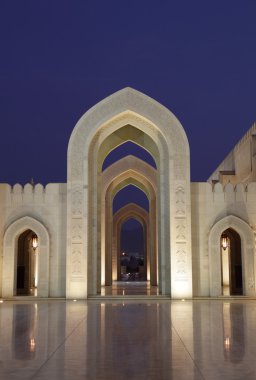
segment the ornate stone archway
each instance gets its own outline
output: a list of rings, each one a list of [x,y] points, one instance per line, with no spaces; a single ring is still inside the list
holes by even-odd
[[[109,268],[111,265],[111,259],[105,261],[105,256],[111,257],[112,248],[113,246],[111,237],[112,223],[110,223],[112,219],[112,201],[114,196],[120,189],[128,184],[132,184],[137,186],[145,192],[149,201],[149,206],[150,222],[148,226],[150,229],[150,243],[148,251],[154,251],[157,257],[156,236],[157,232],[156,229],[157,217],[156,202],[157,180],[156,169],[149,165],[149,164],[134,156],[129,155],[121,159],[110,166],[102,172],[102,206],[101,204],[102,216],[101,224],[102,228],[101,232],[102,252],[102,262],[101,266],[103,283],[105,284],[105,262]],[[157,276],[155,272],[151,277],[151,283],[155,285],[157,282],[156,278]],[[107,276],[107,284],[110,285],[112,280],[112,275]],[[115,229],[113,220],[113,230]]]
[[[210,279],[210,296],[219,296],[222,294],[221,285],[221,273],[220,250],[220,239],[223,232],[230,228],[237,232],[241,239],[241,248],[242,258],[243,276],[244,282],[243,286],[244,290],[244,295],[255,295],[255,273],[254,250],[254,235],[252,230],[246,222],[235,216],[229,215],[214,224],[209,233],[209,257]]]
[[[149,202],[149,221],[150,237],[151,235],[149,250],[155,252],[155,256],[157,256],[156,238],[157,234],[156,227],[156,217],[157,213],[156,208],[156,196],[155,191],[153,187],[149,181],[144,176],[139,173],[128,170],[128,171],[122,173],[114,179],[106,190],[105,198],[106,206],[106,220],[105,224],[106,228],[105,238],[106,245],[105,249],[107,257],[106,264],[109,269],[111,265],[112,247],[112,222],[111,224],[112,216],[112,201],[116,193],[123,188],[128,184],[132,184],[140,189],[147,195]],[[112,275],[111,277],[107,279],[107,283],[110,284]],[[152,276],[152,282],[156,283],[154,276]]]
[[[38,237],[38,250],[39,254],[38,265],[38,280],[37,295],[41,297],[49,297],[49,235],[47,230],[41,222],[31,217],[26,216],[17,220],[10,225],[8,227],[5,232],[4,239],[3,264],[3,297],[13,297],[15,294],[15,271],[16,265],[15,265],[17,253],[17,244],[19,236],[26,230],[32,230]]]
[[[74,129],[70,139],[68,151],[68,168],[67,239],[67,262],[66,293],[68,298],[87,298],[89,294],[96,294],[97,288],[93,279],[97,277],[97,269],[98,253],[101,249],[98,238],[100,233],[101,217],[100,199],[101,194],[99,164],[103,162],[103,156],[99,157],[100,148],[108,137],[126,126],[131,126],[138,131],[137,136],[141,143],[146,144],[146,148],[155,152],[154,158],[157,165],[157,186],[158,190],[157,205],[159,214],[158,233],[159,268],[159,280],[163,294],[171,294],[172,298],[181,297],[190,297],[192,293],[191,242],[190,172],[189,155],[189,147],[186,135],[180,123],[171,112],[152,99],[130,88],[125,88],[102,101],[86,113],[79,121]],[[183,234],[176,234],[181,225],[183,229]],[[115,134],[115,145],[119,143]]]
[[[143,227],[144,233],[146,257],[147,275],[147,279],[150,278],[152,285],[157,285],[157,280],[156,276],[157,270],[156,265],[156,252],[152,252],[151,246],[152,242],[150,234],[149,221],[149,216],[148,212],[141,207],[135,204],[131,203],[119,209],[114,215],[113,222],[113,260],[112,258],[113,266],[113,274],[114,279],[118,279],[117,266],[117,260],[118,252],[120,252],[120,236],[122,224],[128,219],[133,218],[139,221]]]

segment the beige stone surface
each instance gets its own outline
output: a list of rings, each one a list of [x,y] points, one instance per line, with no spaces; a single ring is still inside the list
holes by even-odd
[[[137,216],[147,231],[147,268],[152,284],[157,284],[159,293],[175,299],[188,298],[192,296],[222,296],[220,237],[225,230],[232,229],[237,232],[241,240],[243,296],[255,296],[256,266],[255,254],[256,212],[255,143],[256,125],[252,127],[205,183],[190,183],[190,161],[189,144],[183,127],[171,112],[154,100],[130,88],[126,88],[105,99],[85,113],[77,123],[71,135],[68,150],[68,175],[67,184],[48,184],[45,188],[40,184],[22,186],[18,184],[12,187],[7,184],[0,184],[0,296],[11,297],[15,296],[16,278],[17,242],[20,234],[28,229],[37,234],[39,239],[38,255],[39,275],[38,295],[45,297],[87,298],[100,293],[102,284],[111,283],[117,277],[116,256],[120,223],[128,216]],[[114,216],[112,210],[112,202],[116,192],[131,183],[144,191],[149,201],[149,212],[147,216],[132,204]],[[115,163],[102,172],[102,164],[110,151],[126,141],[131,141],[147,150],[156,162],[156,170],[136,157],[128,156]]]

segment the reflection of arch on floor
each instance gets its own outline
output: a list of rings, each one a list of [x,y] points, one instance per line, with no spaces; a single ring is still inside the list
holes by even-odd
[[[84,114],[75,127],[70,138],[68,150],[68,182],[67,205],[68,209],[67,234],[67,297],[83,298],[97,293],[101,271],[101,251],[104,244],[100,242],[102,230],[101,221],[105,211],[101,209],[101,182],[102,164],[109,151],[128,140],[140,145],[149,151],[155,160],[157,168],[157,186],[158,232],[157,241],[159,264],[159,289],[162,294],[170,294],[174,297],[188,297],[192,294],[190,207],[190,179],[189,146],[185,132],[180,123],[170,111],[152,99],[130,88],[126,88],[105,99]],[[176,226],[181,220],[186,229],[181,250],[179,242],[175,237]],[[77,225],[88,232],[79,238],[72,233]],[[77,273],[74,257],[78,257],[81,264]]]
[[[219,221],[211,228],[209,236],[209,258],[210,280],[210,296],[219,296],[222,294],[221,279],[221,260],[220,249],[221,251],[220,243],[223,232],[229,229],[234,230],[240,236],[241,242],[242,271],[243,269],[242,278],[248,280],[243,283],[244,295],[254,295],[255,283],[254,264],[254,239],[253,232],[249,225],[241,219],[233,215],[229,215]]]
[[[6,229],[4,237],[3,267],[3,297],[11,297],[15,295],[16,291],[16,264],[17,258],[18,240],[21,234],[26,231],[29,230],[33,231],[38,237],[38,283],[37,294],[38,296],[47,297],[49,294],[49,236],[48,232],[42,223],[31,217],[25,216],[15,221]]]
[[[157,285],[157,261],[156,252],[153,248],[155,243],[154,235],[149,233],[150,229],[150,225],[149,216],[148,212],[141,207],[135,204],[128,204],[120,209],[114,214],[113,223],[113,279],[120,279],[120,271],[118,272],[117,258],[120,253],[120,237],[122,224],[128,219],[133,218],[137,220],[142,224],[144,232],[145,244],[145,254],[147,269],[147,279],[151,279],[150,280],[151,285]]]
[[[136,186],[144,192],[148,198],[149,202],[149,228],[151,239],[151,250],[157,253],[156,242],[156,219],[157,215],[156,204],[156,170],[146,163],[135,157],[129,156],[113,164],[104,171],[102,175],[102,210],[106,210],[104,219],[104,212],[102,215],[102,234],[102,270],[103,284],[105,279],[105,285],[111,285],[112,281],[112,276],[111,272],[112,264],[112,251],[113,245],[111,232],[113,228],[111,221],[113,222],[113,215],[112,205],[114,196],[123,188],[130,184]],[[156,283],[155,274],[152,274],[151,281]],[[115,272],[113,278],[117,277]]]

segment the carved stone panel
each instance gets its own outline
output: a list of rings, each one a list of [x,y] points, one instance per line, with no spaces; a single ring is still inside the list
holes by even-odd
[[[185,249],[185,245],[184,245],[179,246],[181,247],[177,246],[176,255],[176,279],[181,279],[186,278],[187,274],[187,253]]]
[[[83,198],[82,185],[75,185],[72,190],[72,196],[71,194],[72,200],[72,204],[71,208],[73,216],[74,215],[82,215],[82,200]]]
[[[178,186],[175,191],[175,213],[176,217],[184,217],[186,213],[186,208],[185,195],[185,191],[184,187],[180,186]]]
[[[77,280],[85,278],[84,277],[83,263],[82,256],[82,244],[74,244],[72,245],[71,264],[71,276],[73,280]]]
[[[176,241],[178,242],[182,242],[186,241],[186,221],[183,219],[176,219],[176,232],[175,230],[176,237]]]
[[[79,241],[79,243],[82,239],[82,219],[80,218],[76,218],[78,219],[72,219],[72,230],[71,235],[72,241]]]
[[[253,277],[249,277],[248,282],[248,288],[250,289],[254,289],[254,285],[255,286]]]

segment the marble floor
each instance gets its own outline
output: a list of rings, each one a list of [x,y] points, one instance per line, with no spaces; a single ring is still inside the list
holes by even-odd
[[[5,301],[0,304],[0,380],[22,379],[73,380],[87,379],[96,380],[124,380],[128,379],[141,380],[161,380],[174,379],[185,380],[256,379],[256,300],[196,300],[192,301],[140,300],[129,300],[72,301],[57,300],[33,301]]]
[[[130,282],[122,281],[114,281],[112,285],[113,286],[102,286],[101,293],[102,296],[106,296],[110,295],[113,296],[117,296],[121,295],[124,296],[131,295],[154,296],[159,295],[159,291],[157,286],[151,286],[149,281],[128,281]]]

